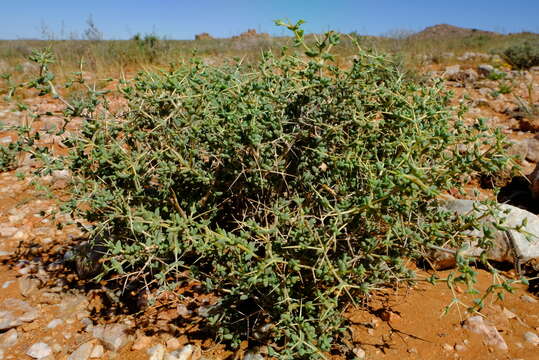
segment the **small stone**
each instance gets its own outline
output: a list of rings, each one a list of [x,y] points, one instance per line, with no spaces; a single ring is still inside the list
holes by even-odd
[[[538,301],[538,300],[528,295],[522,295],[521,298],[524,302],[533,303],[537,303]]]
[[[151,343],[151,337],[150,337],[142,335],[140,337],[139,335],[132,346],[132,350],[141,350],[145,349],[149,347]]]
[[[5,289],[9,287],[13,282],[14,284],[14,281],[12,280],[8,281],[7,281],[3,283],[2,288]]]
[[[163,345],[162,344],[158,344],[148,349],[148,351],[147,352],[150,357],[149,356],[149,360],[163,360],[163,359],[165,355],[165,349]]]
[[[461,352],[466,350],[466,346],[462,344],[456,344],[454,347],[454,348],[457,352]]]
[[[52,329],[53,329],[59,325],[60,325],[64,322],[63,321],[62,319],[54,319],[48,323],[47,328]]]
[[[357,347],[353,349],[353,352],[357,359],[361,360],[366,358],[366,351],[361,348]]]
[[[78,347],[68,358],[67,360],[87,360],[89,359],[91,354],[94,347],[94,346],[91,342],[87,342]]]
[[[461,70],[460,65],[453,65],[451,66],[447,66],[445,69],[445,73],[447,77],[451,79],[453,77],[457,75],[460,71]]]
[[[91,354],[90,357],[90,358],[94,359],[100,359],[103,357],[104,353],[104,347],[101,345],[96,345],[93,349]]]
[[[93,330],[93,322],[90,318],[86,317],[85,317],[80,320],[81,322],[85,327],[85,331],[88,332],[92,332]]]
[[[419,351],[415,348],[411,348],[407,349],[407,352],[411,354],[417,354],[418,352]]]
[[[480,64],[478,67],[478,73],[482,76],[487,76],[491,74],[491,73],[495,71],[495,69],[492,65],[486,64]]]
[[[536,137],[528,139],[525,142],[527,146],[527,153],[525,158],[530,161],[535,162],[539,162],[539,139],[536,135]]]
[[[190,360],[193,353],[195,349],[193,345],[189,344],[185,346],[180,350],[177,350],[165,355],[164,360]],[[258,360],[258,358],[248,358],[249,354],[249,353],[244,356],[244,360]]]
[[[510,140],[510,145],[507,150],[507,154],[513,156],[518,156],[523,160],[528,158],[529,147],[529,143],[526,141],[522,141],[512,140],[511,142]]]
[[[18,229],[15,227],[6,226],[2,226],[1,228],[0,226],[0,237],[11,237],[15,235],[17,233]]]
[[[127,328],[124,324],[111,324],[110,325],[100,326],[95,326],[93,330],[93,336],[98,339],[101,340],[108,349],[113,351],[117,351],[127,344],[129,342],[129,338],[125,332]]]
[[[25,323],[34,321],[38,316],[39,312],[34,308],[27,303],[21,300],[12,298],[7,298],[0,306],[0,330],[10,329],[21,325]]]
[[[27,297],[37,290],[41,283],[38,279],[33,279],[26,277],[22,277],[17,280],[19,287],[20,292],[22,296]]]
[[[454,350],[453,346],[450,345],[446,343],[445,342],[442,346],[442,347],[444,350],[449,352]]]
[[[505,351],[509,349],[505,341],[494,326],[487,324],[481,316],[473,316],[465,320],[463,327],[469,330],[474,333],[479,334],[483,336],[487,345],[496,347],[501,350]]]
[[[13,237],[11,238],[14,240],[24,241],[25,240],[28,238],[28,234],[23,231],[17,231]]]
[[[166,341],[166,348],[169,350],[176,350],[180,348],[181,347],[180,343],[177,338],[172,337]]]
[[[524,335],[525,340],[530,343],[536,346],[539,345],[539,337],[537,334],[527,331]]]
[[[10,330],[0,336],[0,346],[9,347],[10,347],[16,344],[18,339],[18,333],[16,329],[10,329]]]
[[[506,308],[504,308],[502,312],[503,315],[508,319],[512,319],[517,318],[517,315],[512,312]]]
[[[40,342],[32,345],[26,352],[27,355],[33,358],[38,359],[46,358],[47,356],[52,355],[52,349],[46,343]]]

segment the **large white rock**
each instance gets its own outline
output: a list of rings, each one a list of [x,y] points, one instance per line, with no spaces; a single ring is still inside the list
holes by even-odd
[[[486,251],[487,257],[492,260],[503,262],[511,262],[520,265],[534,259],[539,259],[539,218],[534,214],[522,209],[510,205],[502,204],[497,205],[497,212],[501,220],[496,221],[494,217],[488,214],[488,207],[476,201],[470,200],[450,199],[442,202],[442,208],[463,215],[484,216],[479,221],[493,232],[493,246]],[[466,256],[480,256],[485,250],[479,246],[479,238],[484,236],[483,231],[476,229],[466,233],[473,239],[466,244],[467,248],[461,253]],[[439,268],[446,268],[455,265],[455,256],[450,252],[436,251],[434,255],[434,263]],[[497,226],[492,225],[496,222]]]

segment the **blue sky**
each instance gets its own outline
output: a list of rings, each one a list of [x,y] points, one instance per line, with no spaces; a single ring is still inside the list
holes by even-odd
[[[304,1],[284,0],[97,0],[90,1],[72,0],[3,0],[0,10],[0,39],[41,38],[43,25],[57,35],[74,32],[79,33],[85,28],[85,22],[89,15],[93,16],[94,22],[108,39],[118,39],[129,38],[138,32],[143,34],[154,32],[159,35],[177,39],[192,39],[196,33],[207,32],[218,37],[227,37],[238,34],[249,28],[278,35],[285,33],[272,24],[275,18],[306,19],[306,32],[320,32],[330,29],[346,32],[357,31],[362,34],[382,35],[397,30],[408,30],[417,31],[434,24],[448,23],[453,25],[505,32],[531,31],[539,33],[539,0],[354,0],[308,0]]]

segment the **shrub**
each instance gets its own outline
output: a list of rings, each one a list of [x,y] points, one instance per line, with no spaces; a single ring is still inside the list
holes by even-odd
[[[509,64],[519,69],[527,69],[534,66],[539,66],[539,42],[525,42],[525,43],[508,47],[503,53],[504,57]]]
[[[118,274],[125,279],[165,285],[171,280],[194,278],[220,297],[207,318],[217,331],[218,338],[237,346],[242,339],[269,344],[270,354],[283,359],[318,358],[328,351],[344,325],[340,314],[345,303],[358,301],[374,288],[415,277],[406,266],[407,259],[420,259],[430,247],[449,243],[457,246],[461,238],[459,229],[473,225],[471,220],[456,219],[445,213],[433,210],[441,192],[460,187],[470,175],[497,173],[508,161],[502,154],[504,142],[500,132],[491,138],[481,122],[469,128],[448,105],[450,98],[440,82],[428,88],[405,80],[397,66],[384,56],[360,50],[348,69],[336,68],[330,50],[340,39],[333,31],[310,47],[305,43],[300,25],[282,24],[294,32],[296,48],[277,55],[267,52],[256,66],[246,66],[239,62],[219,67],[208,66],[195,59],[177,69],[159,72],[141,72],[131,83],[120,88],[128,107],[120,118],[105,110],[107,102],[92,90],[87,105],[77,107],[77,113],[87,117],[80,132],[65,144],[73,147],[68,158],[43,161],[53,168],[68,167],[73,175],[71,211],[95,225],[89,235],[95,244],[107,250],[102,260],[105,273]],[[73,105],[65,113],[75,114]],[[296,50],[304,46],[304,55]]]

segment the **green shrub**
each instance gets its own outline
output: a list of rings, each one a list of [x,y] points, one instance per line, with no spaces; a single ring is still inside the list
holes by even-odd
[[[458,245],[462,238],[458,229],[471,227],[471,220],[456,219],[435,209],[437,196],[450,189],[458,188],[473,174],[494,174],[504,167],[507,160],[502,154],[503,139],[500,133],[490,138],[481,122],[469,128],[448,105],[450,98],[440,82],[429,88],[410,83],[387,57],[359,50],[349,69],[335,67],[330,50],[340,39],[332,31],[310,48],[305,44],[299,24],[286,26],[294,32],[297,46],[277,56],[266,52],[257,66],[245,66],[239,62],[219,67],[208,66],[195,59],[177,69],[159,72],[141,72],[132,83],[120,88],[128,108],[118,116],[97,109],[106,107],[106,101],[96,108],[98,93],[93,91],[87,104],[76,109],[87,118],[80,133],[65,143],[73,148],[68,158],[44,161],[56,169],[67,165],[73,176],[71,210],[95,225],[90,235],[95,243],[107,250],[102,260],[105,273],[119,274],[125,280],[166,285],[171,277],[179,281],[192,277],[219,296],[219,301],[211,310],[207,321],[215,327],[219,339],[238,345],[241,339],[268,344],[271,354],[282,359],[319,358],[330,349],[344,327],[341,313],[346,303],[359,301],[374,288],[415,278],[405,263],[410,259],[421,259],[430,247],[445,244]],[[296,50],[301,46],[305,47],[304,55]]]
[[[503,56],[509,64],[519,69],[527,69],[534,66],[539,66],[539,42],[525,42],[525,43],[509,47],[503,52]]]

